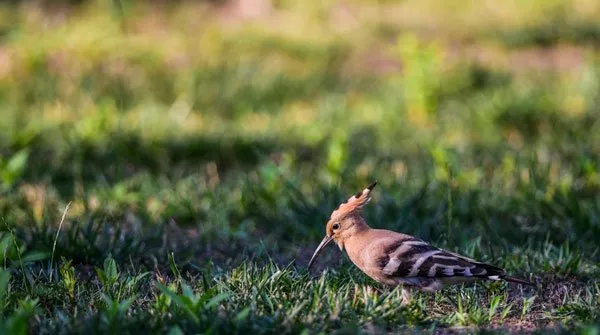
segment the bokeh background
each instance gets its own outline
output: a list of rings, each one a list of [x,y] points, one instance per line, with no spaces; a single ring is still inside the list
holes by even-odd
[[[208,267],[225,271],[243,262],[305,265],[324,232],[324,224],[336,205],[374,180],[381,182],[365,215],[372,226],[414,234],[448,248],[504,266],[521,275],[549,273],[550,282],[565,280],[596,288],[589,297],[598,297],[598,281],[585,282],[598,273],[597,242],[600,238],[600,52],[600,2],[592,0],[507,0],[503,1],[377,0],[296,1],[280,0],[182,1],[12,1],[0,2],[0,231],[6,267],[17,280],[25,265],[50,270],[62,261],[72,263],[77,275],[92,277],[110,254],[121,268],[148,269],[169,277],[169,259],[194,275]],[[343,270],[348,261],[331,248],[320,264]],[[48,319],[62,300],[27,291],[31,297],[40,297]],[[592,302],[577,320],[588,323],[598,318],[600,307]],[[67,203],[71,203],[65,221],[59,224]],[[14,307],[22,294],[5,303]]]

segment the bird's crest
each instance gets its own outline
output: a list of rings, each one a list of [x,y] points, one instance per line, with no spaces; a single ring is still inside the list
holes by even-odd
[[[330,219],[332,220],[339,219],[349,214],[359,210],[370,201],[371,197],[371,192],[377,184],[377,180],[364,189],[358,192],[352,196],[345,202],[340,205],[337,209],[332,212]]]

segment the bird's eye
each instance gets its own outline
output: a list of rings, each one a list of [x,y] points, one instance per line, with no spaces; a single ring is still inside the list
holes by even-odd
[[[333,230],[336,230],[340,228],[338,227],[340,227],[338,223],[336,223],[332,225]]]

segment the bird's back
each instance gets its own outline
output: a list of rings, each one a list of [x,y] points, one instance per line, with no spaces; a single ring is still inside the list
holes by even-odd
[[[386,230],[374,229],[367,229],[348,240],[345,245],[348,254],[353,263],[375,280],[390,285],[397,285],[402,283],[418,287],[423,290],[436,290],[447,284],[469,281],[477,279],[488,279],[497,280],[505,275],[504,270],[484,263],[437,248],[421,240],[408,235]]]

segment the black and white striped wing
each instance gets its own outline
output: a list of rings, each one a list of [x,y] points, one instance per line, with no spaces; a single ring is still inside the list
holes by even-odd
[[[485,279],[497,280],[503,277],[505,273],[502,269],[486,264],[481,263],[469,258],[452,253],[432,246],[421,240],[414,239],[410,240],[400,241],[391,244],[385,251],[387,255],[380,259],[380,265],[384,274],[391,277],[400,278],[444,279],[455,277],[469,277]]]

